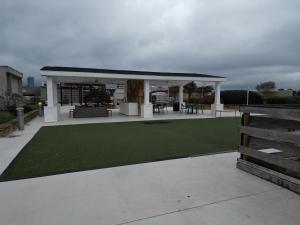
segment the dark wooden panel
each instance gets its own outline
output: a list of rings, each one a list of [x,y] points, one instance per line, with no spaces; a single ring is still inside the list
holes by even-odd
[[[293,129],[300,130],[300,121],[289,120],[283,119],[276,119],[265,116],[251,116],[251,119],[249,125],[254,127],[263,128],[267,128],[272,129],[276,128]]]
[[[239,150],[241,154],[243,154],[260,160],[280,167],[295,172],[299,175],[300,173],[300,161],[296,161],[282,158],[282,157],[271,154],[261,152],[254,149],[248,148],[249,147],[240,146]]]
[[[241,132],[242,133],[251,136],[268,140],[276,141],[280,141],[284,142],[293,143],[299,145],[300,145],[300,135],[299,133],[291,132],[285,132],[270,130],[258,128],[251,127],[245,126],[241,126],[240,130]]]
[[[283,119],[293,120],[300,121],[300,109],[286,108],[274,108],[260,107],[242,106],[241,105],[240,110],[241,112],[250,113],[264,114],[269,115],[274,118]]]
[[[300,146],[293,144],[283,142],[273,141],[263,139],[252,137],[249,144],[249,147],[257,150],[262,149],[272,148],[277,149],[283,151],[282,153],[278,153],[278,154],[284,156],[282,157],[287,157],[300,156]]]

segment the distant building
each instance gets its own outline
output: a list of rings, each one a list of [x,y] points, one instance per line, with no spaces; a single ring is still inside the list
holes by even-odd
[[[293,90],[291,89],[286,90],[284,89],[278,89],[280,90],[268,91],[261,91],[260,94],[261,94],[265,97],[286,97],[293,96]]]
[[[28,77],[27,80],[27,87],[29,88],[33,88],[34,86],[34,77]]]
[[[22,82],[23,74],[20,72],[8,66],[0,66],[0,110],[5,110],[8,106],[17,105],[22,102]]]
[[[24,103],[34,103],[38,102],[41,98],[41,87],[27,87],[23,88],[23,99]]]

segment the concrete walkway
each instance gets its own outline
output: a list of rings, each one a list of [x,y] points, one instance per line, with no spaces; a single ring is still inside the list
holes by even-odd
[[[227,225],[277,225],[298,225],[300,220],[300,196],[282,188],[239,170],[234,167],[238,153],[227,153],[214,155],[157,162],[58,175],[46,177],[0,183],[0,224],[11,225],[47,225],[92,224],[111,225],[123,224],[142,225],[154,224],[163,225],[202,224]]]
[[[5,137],[0,137],[0,174],[2,173],[15,157],[21,150],[32,138],[44,124],[43,119],[44,118],[37,117],[25,125],[25,129],[22,131],[17,130],[10,134],[9,136]]]

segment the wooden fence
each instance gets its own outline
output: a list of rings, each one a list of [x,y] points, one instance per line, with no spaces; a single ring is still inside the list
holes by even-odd
[[[282,106],[266,105],[263,106],[241,106],[240,110],[243,114],[241,127],[240,131],[241,135],[241,144],[239,148],[241,156],[237,163],[237,167],[260,177],[278,184],[300,194],[300,109],[300,105],[286,105]]]

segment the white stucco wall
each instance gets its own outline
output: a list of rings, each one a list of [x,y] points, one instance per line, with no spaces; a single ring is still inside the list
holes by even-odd
[[[6,72],[6,70],[4,68],[0,67],[0,96],[4,96],[5,93],[7,88]]]
[[[19,72],[8,66],[0,66],[0,95],[6,93],[9,88],[13,94],[18,94],[22,95],[22,80],[23,74]],[[9,82],[7,78],[9,76],[10,83],[10,87],[6,86],[9,85]]]
[[[13,76],[11,76],[11,92],[14,94],[21,94],[21,84],[20,79]]]

